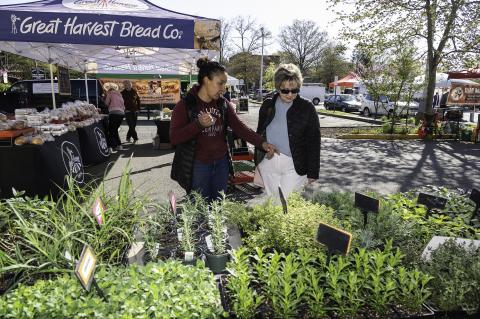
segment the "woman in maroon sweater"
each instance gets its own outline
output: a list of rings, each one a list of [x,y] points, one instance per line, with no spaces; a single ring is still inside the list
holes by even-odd
[[[272,155],[275,150],[274,146],[266,142],[263,137],[257,134],[240,121],[232,105],[223,98],[224,89],[227,81],[227,74],[224,67],[217,62],[203,58],[196,61],[199,69],[198,78],[199,84],[194,86],[188,93],[187,97],[178,102],[173,111],[170,127],[170,139],[172,144],[177,146],[176,152],[172,166],[172,178],[177,181],[187,192],[196,191],[209,201],[218,199],[221,191],[226,192],[229,170],[229,161],[228,146],[226,140],[226,126],[230,127],[236,135],[259,148]]]

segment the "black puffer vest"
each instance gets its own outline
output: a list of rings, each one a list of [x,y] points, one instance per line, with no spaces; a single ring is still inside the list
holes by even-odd
[[[193,169],[195,159],[196,147],[196,139],[194,138],[184,143],[176,145],[174,157],[171,170],[171,179],[177,181],[180,186],[185,189],[188,194],[192,191]],[[184,100],[187,110],[188,117],[190,122],[195,120],[198,115],[195,110],[196,104],[196,98],[194,94],[190,93],[184,98]],[[226,140],[226,133],[228,125],[227,116],[227,100],[221,97],[217,101],[217,107],[219,108],[224,128],[225,138]],[[233,174],[233,165],[232,165],[230,153],[228,153],[229,157],[229,162],[230,174]]]
[[[287,126],[289,139],[289,143],[295,169],[298,175],[307,175],[307,178],[318,179],[319,175],[320,161],[320,146],[321,141],[319,120],[318,115],[312,102],[297,95],[287,113]],[[271,98],[264,101],[259,111],[259,119],[257,129],[257,133],[262,135],[267,140],[266,129],[275,117],[275,102],[278,97],[278,93]],[[255,161],[257,165],[263,160],[265,153],[256,148]]]

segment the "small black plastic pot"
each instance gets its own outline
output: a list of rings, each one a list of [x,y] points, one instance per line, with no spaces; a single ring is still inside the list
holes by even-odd
[[[218,274],[222,273],[226,271],[226,265],[229,259],[229,254],[227,253],[219,255],[214,255],[207,253],[206,254],[206,261],[207,265],[214,274]]]

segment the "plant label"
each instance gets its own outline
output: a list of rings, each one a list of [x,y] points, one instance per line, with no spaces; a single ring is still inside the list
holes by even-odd
[[[67,249],[64,253],[64,256],[68,261],[72,261],[73,263],[74,259],[75,258],[73,258],[68,250]]]
[[[99,225],[102,225],[106,208],[100,198],[101,197],[97,197],[92,207],[92,213],[96,220]]]
[[[94,275],[96,263],[96,257],[93,252],[93,251],[89,245],[85,244],[82,251],[79,261],[75,268],[75,273],[81,284],[86,291],[90,291],[91,284],[94,278]]]
[[[213,236],[209,235],[205,237],[206,244],[209,251],[214,252],[214,246],[212,241],[212,237]]]
[[[194,252],[185,252],[184,256],[184,260],[187,262],[193,261],[194,257]]]
[[[352,238],[352,234],[345,231],[329,225],[324,223],[320,223],[317,232],[317,241],[322,244],[326,246],[330,254],[336,253],[346,255],[349,251],[351,243]]]
[[[179,242],[181,242],[183,239],[183,230],[179,228],[178,230],[177,228],[177,237]]]
[[[172,191],[171,191],[168,193],[170,205],[174,216],[176,216],[176,207],[177,209],[176,202],[176,196],[174,192]]]
[[[434,209],[438,209],[440,210],[445,208],[448,199],[440,197],[424,193],[419,193],[417,201],[418,204],[421,204],[426,206],[428,210]]]
[[[355,206],[357,207],[364,212],[378,213],[379,211],[379,200],[362,194],[360,193],[355,192]]]
[[[475,203],[478,208],[480,205],[480,191],[474,188],[475,189],[472,189],[471,193],[469,198]]]
[[[155,246],[155,250],[154,248],[155,254],[156,255],[152,257],[157,257],[159,253],[160,247],[160,243],[156,243]]]
[[[286,214],[288,213],[287,202],[284,196],[283,192],[280,185],[279,187],[278,187],[278,188],[280,200],[282,204],[284,214]]]
[[[457,244],[462,245],[465,247],[470,247],[468,246],[472,245],[477,248],[480,248],[480,240],[476,240],[459,238],[440,236],[434,236],[430,241],[425,248],[422,253],[422,259],[427,261],[430,260],[432,252],[439,248],[444,243],[449,240],[454,240]]]

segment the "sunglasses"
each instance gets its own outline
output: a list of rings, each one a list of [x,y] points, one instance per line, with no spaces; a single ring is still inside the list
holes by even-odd
[[[288,95],[290,93],[294,94],[298,94],[300,91],[300,89],[298,88],[294,89],[290,89],[292,90],[286,89],[280,89],[280,92],[283,94]]]

